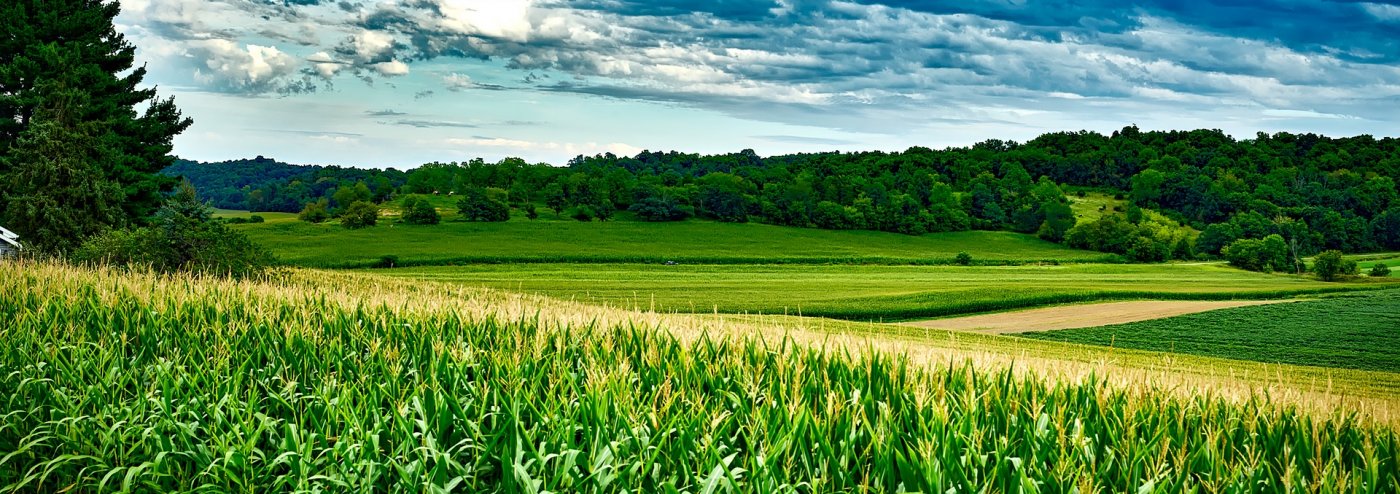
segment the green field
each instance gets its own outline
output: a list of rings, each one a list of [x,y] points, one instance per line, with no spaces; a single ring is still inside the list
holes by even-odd
[[[385,256],[395,256],[399,266],[503,262],[622,262],[659,263],[670,261],[689,263],[807,263],[947,264],[961,251],[972,252],[978,263],[1073,262],[1117,261],[1117,256],[1068,248],[1027,235],[1002,232],[973,231],[915,236],[869,231],[837,231],[754,224],[733,224],[694,220],[676,223],[651,223],[635,221],[590,222],[515,219],[501,223],[476,223],[447,221],[435,226],[398,225],[386,218],[377,227],[349,231],[333,223],[311,224],[289,219],[268,219],[267,223],[235,226],[286,262],[307,267],[365,267],[377,264]]]
[[[1113,214],[1117,208],[1126,207],[1127,201],[1119,199],[1115,199],[1113,195],[1100,192],[1087,192],[1084,197],[1079,197],[1075,194],[1067,194],[1067,198],[1079,222],[1091,222],[1096,221],[1106,214]]]
[[[1326,283],[1294,276],[1253,273],[1215,264],[1170,264],[1148,265],[1084,264],[1053,266],[922,266],[818,265],[800,266],[770,265],[504,264],[407,268],[374,271],[378,275],[408,279],[441,281],[537,293],[564,299],[662,311],[795,314],[862,320],[896,320],[1097,300],[1278,298],[1292,295],[1371,288],[1384,285],[1368,282]]]
[[[1019,336],[1046,340],[1289,364],[1400,372],[1400,290],[1386,290],[1298,302],[1226,309],[1156,320],[1091,328],[1025,333]]]
[[[1400,484],[1400,440],[1389,426],[1362,421],[1342,410],[1313,416],[1262,394],[1235,400],[1193,390],[1189,397],[1139,381],[1130,390],[1109,386],[1097,378],[1041,379],[1034,373],[978,370],[963,364],[921,365],[896,353],[822,350],[780,337],[767,340],[717,333],[683,339],[644,324],[591,322],[587,308],[501,295],[312,272],[271,284],[0,262],[0,317],[5,344],[0,356],[0,492],[1184,492],[1204,486],[1219,492],[1384,492]],[[494,312],[519,305],[525,312],[503,317]]]

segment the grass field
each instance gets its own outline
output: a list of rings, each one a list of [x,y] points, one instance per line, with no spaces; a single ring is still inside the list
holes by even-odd
[[[622,262],[659,263],[670,261],[689,263],[807,263],[948,264],[961,251],[973,252],[976,263],[1017,263],[1047,261],[1072,262],[1116,261],[1116,256],[1095,252],[1071,249],[1030,236],[1011,233],[975,231],[915,236],[869,231],[836,231],[753,224],[730,224],[695,220],[664,224],[633,221],[589,222],[515,219],[501,223],[473,223],[448,221],[432,226],[398,225],[383,219],[378,227],[350,231],[332,223],[316,225],[297,221],[269,219],[267,223],[235,226],[286,262],[305,267],[366,267],[378,264],[383,256],[396,256],[398,266],[493,262]]]
[[[1149,321],[1099,327],[1021,334],[1026,337],[1048,340],[1279,363],[1400,372],[1400,290],[1386,290],[1293,303],[1235,308]]]
[[[1394,374],[1268,366],[994,337],[887,340],[888,346],[815,347],[800,327],[765,340],[745,336],[745,323],[718,324],[713,316],[670,316],[594,308],[530,296],[428,283],[401,283],[359,274],[296,271],[278,284],[203,280],[45,265],[0,263],[0,314],[5,342],[0,357],[0,492],[178,491],[839,492],[1284,492],[1385,492],[1400,483],[1400,440],[1391,427],[1367,419],[1400,403]],[[1327,391],[1296,394],[1298,383],[1328,381]],[[1360,393],[1379,401],[1360,407],[1335,393]],[[925,353],[970,344],[965,353]],[[1020,342],[1020,359],[1004,347],[1006,341]]]
[[[1127,200],[1115,199],[1113,195],[1100,192],[1087,192],[1084,197],[1079,197],[1075,194],[1067,194],[1072,209],[1079,222],[1091,222],[1096,221],[1106,214],[1113,214],[1117,208],[1127,207]]]
[[[1087,301],[1154,298],[1208,300],[1268,298],[1386,286],[1366,280],[1346,283],[1325,283],[1293,276],[1253,273],[1215,264],[1008,266],[994,267],[928,266],[641,265],[629,264],[500,264],[375,270],[376,275],[419,280],[430,280],[524,291],[565,299],[662,311],[795,314],[862,320],[899,320]]]

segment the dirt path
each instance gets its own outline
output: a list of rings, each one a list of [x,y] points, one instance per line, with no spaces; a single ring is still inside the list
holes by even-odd
[[[1288,300],[1257,300],[1253,301],[1133,301],[1063,306],[999,313],[910,322],[906,324],[920,327],[969,331],[992,334],[1004,334],[1089,327],[1149,320],[1227,308],[1288,302]]]

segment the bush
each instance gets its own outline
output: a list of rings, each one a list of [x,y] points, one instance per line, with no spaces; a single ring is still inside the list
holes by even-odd
[[[1387,265],[1383,263],[1376,263],[1369,272],[1369,276],[1374,277],[1385,277],[1390,276],[1391,272]]]
[[[1138,262],[1163,262],[1170,258],[1171,251],[1169,247],[1165,244],[1157,242],[1152,239],[1147,237],[1140,236],[1133,239],[1126,254],[1132,260]]]
[[[342,211],[341,216],[341,225],[346,228],[351,229],[357,229],[374,226],[376,226],[379,213],[379,208],[376,204],[366,201],[360,201],[351,204]]]
[[[408,224],[423,225],[435,225],[440,222],[441,217],[430,201],[425,198],[410,196],[402,202],[403,210],[401,221]]]
[[[1357,263],[1353,260],[1345,259],[1343,253],[1338,250],[1328,250],[1316,256],[1314,263],[1313,270],[1319,278],[1325,281],[1334,281],[1344,276],[1359,274]]]
[[[144,266],[160,272],[182,271],[195,273],[245,277],[263,274],[274,263],[271,254],[253,243],[243,234],[228,228],[226,224],[213,219],[211,209],[196,199],[193,187],[186,183],[157,212],[151,226],[127,230],[113,230],[89,239],[72,256],[74,261],[129,266]]]
[[[254,224],[263,223],[265,222],[265,218],[259,215],[251,215],[247,220],[248,223]]]
[[[307,203],[298,215],[299,220],[316,224],[321,223],[331,218],[328,202],[325,198],[323,198],[313,202]]]
[[[530,220],[536,220],[539,216],[535,203],[526,203],[524,206],[524,210],[526,217]]]
[[[965,252],[959,252],[955,258],[955,263],[959,265],[966,266],[971,265],[973,261],[972,257],[969,253]]]
[[[1294,266],[1289,262],[1287,245],[1281,236],[1274,234],[1262,239],[1242,239],[1232,242],[1223,249],[1221,253],[1231,265],[1247,270],[1265,272],[1288,271]]]
[[[380,268],[394,268],[399,264],[399,260],[398,256],[392,255],[385,255],[380,257],[380,258],[375,265],[375,267]]]
[[[569,208],[566,212],[567,216],[581,222],[588,222],[592,220],[594,216],[594,211],[591,207],[584,205]]]
[[[223,221],[229,224],[245,224],[249,222],[248,218],[236,217],[231,217],[233,218],[228,218]]]
[[[465,190],[462,197],[457,203],[459,212],[462,217],[469,221],[499,222],[508,220],[510,208],[504,201],[490,197],[486,189],[476,188]]]

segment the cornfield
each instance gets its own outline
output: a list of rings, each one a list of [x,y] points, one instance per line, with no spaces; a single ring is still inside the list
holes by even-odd
[[[501,301],[488,290],[451,304],[421,300],[412,289],[371,284],[334,288],[360,297],[328,296],[314,281],[246,282],[170,277],[41,264],[0,263],[0,492],[1047,492],[1400,492],[1400,443],[1388,425],[1364,422],[1343,413],[1321,418],[1259,395],[1242,401],[1152,389],[1125,390],[1098,379],[1058,380],[962,365],[928,368],[887,352],[820,349],[791,340],[703,334],[683,339],[654,324],[578,319],[561,322],[545,311],[500,317],[461,308]]]

